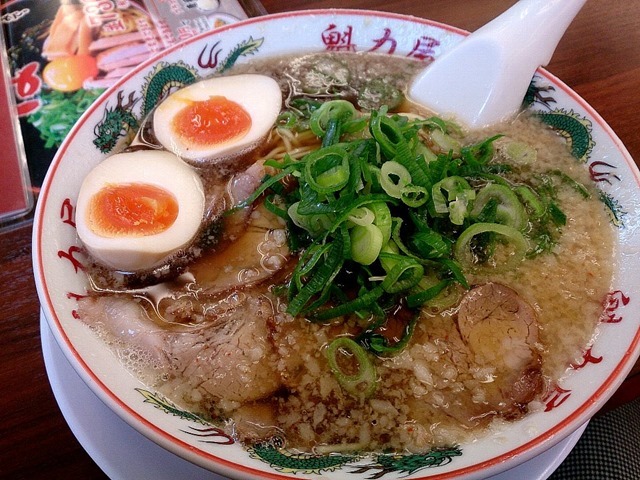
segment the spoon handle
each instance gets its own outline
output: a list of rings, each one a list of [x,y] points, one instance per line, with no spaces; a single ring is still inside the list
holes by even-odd
[[[476,31],[472,35],[494,40],[503,43],[503,49],[514,55],[527,55],[537,67],[547,65],[565,31],[586,2],[586,0],[520,0],[505,12]]]

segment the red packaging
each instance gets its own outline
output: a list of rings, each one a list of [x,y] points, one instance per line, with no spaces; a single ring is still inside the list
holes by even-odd
[[[0,52],[0,64],[3,74],[0,83],[0,130],[3,142],[0,160],[1,169],[0,180],[0,230],[17,220],[21,219],[31,211],[33,206],[33,199],[24,149],[17,114],[17,110],[9,75],[10,71],[6,54],[4,48]],[[2,38],[0,38],[0,46],[3,46]]]

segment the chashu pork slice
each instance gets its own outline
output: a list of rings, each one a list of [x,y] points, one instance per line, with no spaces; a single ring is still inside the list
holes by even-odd
[[[522,298],[515,290],[498,283],[488,283],[476,287],[469,291],[460,303],[457,319],[457,324],[462,340],[470,351],[472,360],[477,366],[494,368],[494,372],[491,392],[487,399],[488,405],[508,417],[519,416],[544,388],[540,353],[537,348],[539,326],[536,314],[532,306]]]
[[[233,402],[247,402],[263,398],[275,392],[281,385],[280,375],[276,368],[275,352],[270,337],[268,322],[273,315],[273,307],[270,299],[263,295],[244,295],[240,294],[232,306],[226,305],[217,316],[215,322],[208,322],[200,326],[175,326],[163,327],[150,318],[143,304],[127,296],[107,296],[87,297],[80,300],[78,312],[82,321],[113,337],[117,344],[128,350],[135,349],[141,356],[149,359],[148,363],[158,375],[168,379],[163,389],[169,388],[190,402],[206,397],[223,408],[233,408]]]

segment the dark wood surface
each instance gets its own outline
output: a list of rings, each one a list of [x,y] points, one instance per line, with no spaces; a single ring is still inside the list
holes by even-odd
[[[84,451],[69,429],[57,406],[47,379],[41,350],[39,324],[39,305],[33,281],[31,262],[31,227],[28,223],[0,235],[0,399],[0,479],[98,479],[106,477]],[[636,161],[640,161],[640,135],[637,125],[640,85],[640,1],[602,1],[590,0],[578,15],[562,40],[548,69],[563,80],[591,104],[615,130]],[[364,0],[348,2],[293,0],[282,1],[263,0],[264,7],[271,13],[309,8],[344,7],[383,10],[429,18],[473,31],[512,5],[512,0],[476,0],[382,1]],[[632,375],[605,408],[611,408],[640,396],[640,375]]]

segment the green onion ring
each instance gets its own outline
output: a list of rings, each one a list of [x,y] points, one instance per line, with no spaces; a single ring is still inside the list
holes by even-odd
[[[528,249],[528,242],[522,233],[514,228],[504,225],[493,223],[475,223],[463,231],[455,243],[453,248],[454,256],[461,264],[464,267],[474,270],[481,270],[487,268],[493,271],[497,272],[510,270],[514,268],[524,259]],[[471,245],[473,238],[477,235],[490,232],[499,235],[514,247],[514,251],[501,266],[489,267],[477,264]]]
[[[352,396],[361,397],[368,397],[372,395],[376,388],[377,378],[375,367],[364,348],[350,338],[346,337],[338,337],[330,343],[326,350],[326,356],[331,370],[334,375],[343,389]],[[338,362],[338,354],[348,354],[353,355],[358,364],[358,369],[356,373],[351,375],[343,371]]]

